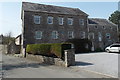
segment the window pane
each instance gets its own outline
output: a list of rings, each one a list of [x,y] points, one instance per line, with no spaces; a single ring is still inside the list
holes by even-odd
[[[58,32],[56,31],[52,31],[52,39],[58,39]]]
[[[81,31],[80,34],[81,39],[84,39],[85,37],[85,32],[83,31]]]
[[[89,33],[88,38],[90,39],[94,39],[94,33]]]
[[[101,41],[102,41],[102,35],[99,31],[98,33],[98,40]]]
[[[69,31],[68,34],[68,38],[70,39],[74,38],[74,32],[73,31]]]
[[[48,23],[49,24],[53,24],[53,17],[48,17],[47,21]]]
[[[110,33],[106,33],[106,38],[109,39],[110,39]]]
[[[42,31],[36,31],[35,34],[36,39],[42,39]]]
[[[34,23],[36,24],[40,24],[40,16],[34,16]]]
[[[63,18],[59,17],[59,25],[63,25]]]
[[[68,25],[72,25],[73,23],[73,19],[72,18],[68,18]]]
[[[80,19],[79,22],[80,25],[84,25],[84,19]]]

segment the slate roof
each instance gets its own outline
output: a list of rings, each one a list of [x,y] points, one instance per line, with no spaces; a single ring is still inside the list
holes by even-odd
[[[72,8],[64,7],[49,5],[40,4],[27,2],[22,2],[22,10],[29,11],[35,11],[42,12],[53,13],[66,14],[79,15],[83,15],[87,16],[89,15],[79,9],[77,8]]]
[[[96,18],[89,18],[88,21],[89,24],[96,24],[104,26],[108,25],[106,26],[117,26],[117,25],[106,19]]]

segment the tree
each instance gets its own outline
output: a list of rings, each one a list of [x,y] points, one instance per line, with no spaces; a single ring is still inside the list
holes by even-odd
[[[120,12],[119,11],[115,11],[114,14],[113,12],[109,18],[110,21],[118,25],[119,23],[120,25],[119,20],[120,22]]]
[[[14,38],[12,36],[12,32],[8,32],[3,38],[3,44],[5,44],[9,45],[10,42],[14,40]]]
[[[117,25],[118,25],[119,33],[119,37],[118,35],[119,39],[120,42],[120,11],[115,11],[114,14],[113,12],[109,18],[109,20]]]

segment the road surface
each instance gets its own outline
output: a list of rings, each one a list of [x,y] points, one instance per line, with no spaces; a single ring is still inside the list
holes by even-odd
[[[76,67],[77,66],[81,69],[83,69],[94,72],[102,73],[103,74],[117,78],[118,78],[118,55],[120,54],[114,53],[100,52],[96,53],[90,53],[76,54],[76,59],[77,63]]]
[[[67,68],[63,67],[56,66],[52,65],[48,65],[42,64],[32,61],[28,60],[24,58],[15,57],[7,55],[2,54],[4,55],[2,55],[3,63],[3,76],[1,77],[6,78],[104,78],[102,77],[107,78],[108,76],[98,74],[87,71],[82,70],[75,66]]]

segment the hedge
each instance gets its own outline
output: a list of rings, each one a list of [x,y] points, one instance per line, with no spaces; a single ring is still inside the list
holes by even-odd
[[[46,55],[50,53],[50,51],[51,45],[47,44],[30,44],[28,45],[27,46],[26,51],[27,53],[36,54],[42,54]]]
[[[36,55],[37,54],[49,56],[52,56],[50,55],[55,56],[61,58],[65,59],[64,58],[64,50],[71,49],[71,43],[52,43],[50,44],[31,44],[27,45],[26,52],[29,53]]]

